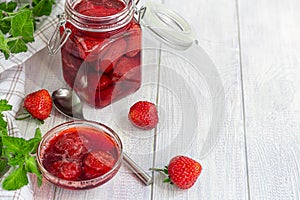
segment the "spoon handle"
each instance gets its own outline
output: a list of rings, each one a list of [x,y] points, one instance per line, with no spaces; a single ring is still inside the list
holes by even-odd
[[[125,163],[138,178],[147,186],[151,184],[152,184],[153,180],[151,176],[138,165],[125,153],[123,151],[123,158],[125,162]]]

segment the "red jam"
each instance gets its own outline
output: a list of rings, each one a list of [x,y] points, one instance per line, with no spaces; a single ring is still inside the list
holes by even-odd
[[[112,140],[108,134],[92,128],[80,127],[75,128],[70,128],[55,135],[46,145],[46,147],[42,156],[42,163],[46,170],[56,177],[67,180],[77,181],[88,180],[101,176],[112,170],[120,156],[117,144]]]
[[[67,22],[66,27],[71,29],[72,33],[61,50],[62,56],[62,61],[63,75],[66,82],[71,87],[89,104],[96,107],[104,107],[115,101],[124,97],[136,91],[141,86],[141,71],[140,67],[141,61],[141,32],[139,24],[133,18],[129,23],[115,30],[107,31],[103,32],[89,31],[75,27],[72,23]],[[101,17],[110,16],[121,12],[127,7],[122,0],[104,0],[100,1],[94,0],[82,0],[74,6],[74,10],[81,14],[92,17]],[[61,34],[63,33],[63,29],[61,29]]]

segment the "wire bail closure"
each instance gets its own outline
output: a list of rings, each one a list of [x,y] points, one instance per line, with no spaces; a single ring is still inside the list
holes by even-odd
[[[196,34],[187,21],[177,13],[164,5],[159,3],[152,2],[146,2],[144,6],[143,6],[138,10],[136,12],[138,18],[138,22],[143,26],[150,30],[155,35],[165,43],[173,48],[180,49],[184,50],[190,47],[196,40]]]
[[[47,48],[48,46],[48,53],[51,55],[55,55],[61,48],[64,45],[71,34],[72,33],[71,29],[65,27],[66,21],[66,17],[64,12],[63,14],[56,15],[58,16],[56,17],[60,20],[59,21],[53,34],[49,40],[48,43]],[[60,28],[63,27],[64,31],[62,35],[60,37]]]

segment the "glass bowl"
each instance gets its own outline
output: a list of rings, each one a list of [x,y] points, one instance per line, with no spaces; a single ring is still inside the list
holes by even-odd
[[[79,120],[64,123],[57,126],[48,131],[43,137],[38,147],[37,154],[37,162],[43,176],[50,182],[57,186],[63,187],[64,188],[77,190],[94,188],[103,184],[112,179],[117,173],[121,165],[123,154],[123,150],[122,143],[118,135],[110,128],[103,124],[91,121]]]

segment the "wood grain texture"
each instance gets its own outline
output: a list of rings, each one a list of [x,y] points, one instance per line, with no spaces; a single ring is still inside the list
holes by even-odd
[[[156,161],[156,166],[163,166],[170,158],[176,154],[184,154],[199,160],[203,166],[203,171],[196,185],[190,189],[185,191],[161,183],[163,177],[160,175],[156,175],[153,193],[153,199],[248,199],[245,147],[244,140],[240,74],[239,55],[236,5],[235,1],[195,1],[183,4],[183,2],[178,0],[172,1],[163,1],[167,6],[181,14],[191,25],[196,31],[199,44],[207,53],[215,64],[222,80],[225,92],[225,120],[215,147],[208,156],[201,158],[201,153],[203,141],[202,135],[207,127],[202,124],[213,125],[208,123],[201,119],[210,117],[211,111],[205,102],[209,100],[199,96],[199,102],[204,108],[199,114],[200,128],[197,132],[197,138],[189,137],[194,134],[184,133],[186,136],[185,140],[195,140],[188,148],[183,148],[179,145],[176,151],[166,151],[164,155],[158,154]],[[192,86],[205,93],[205,89],[198,76],[198,82]],[[157,141],[157,146],[163,146],[168,142],[168,138],[163,138]],[[179,63],[176,60],[172,62],[181,65],[183,76],[184,71],[187,66],[185,63]],[[172,63],[169,58],[162,55],[162,63]],[[197,120],[190,116],[189,120]],[[161,101],[162,104],[169,100]],[[184,142],[185,141],[178,141],[179,144]],[[193,81],[188,76],[188,80]]]
[[[242,63],[245,101],[247,146],[249,165],[249,171],[250,195],[252,199],[300,199],[300,182],[299,167],[300,163],[299,110],[299,80],[300,69],[299,65],[300,59],[300,14],[296,11],[300,9],[300,2],[291,0],[285,1],[239,1]]]

